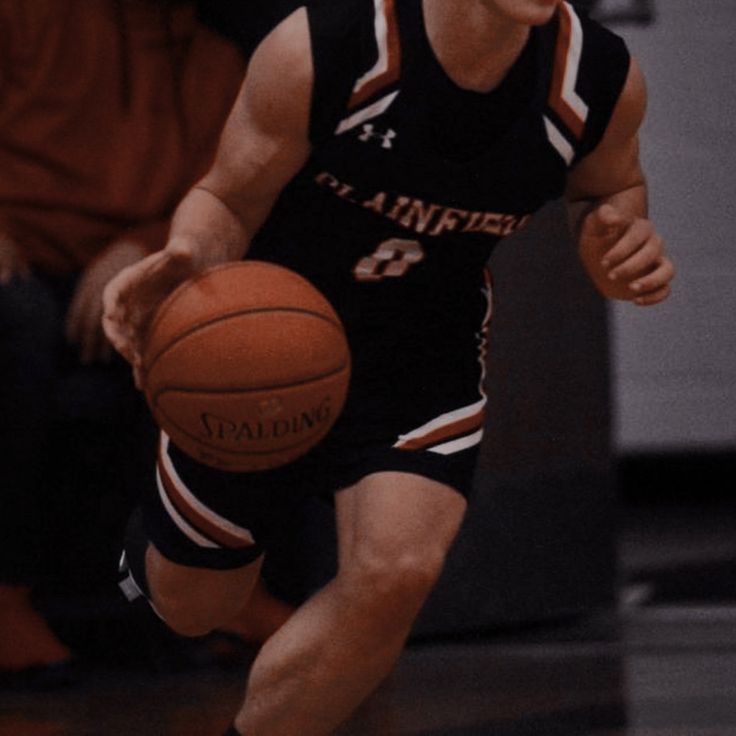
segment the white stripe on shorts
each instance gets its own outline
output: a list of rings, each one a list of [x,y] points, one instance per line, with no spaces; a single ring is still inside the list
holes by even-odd
[[[192,508],[195,513],[203,518],[209,523],[248,545],[253,545],[255,541],[249,529],[239,526],[218,514],[198,500],[184,483],[174,467],[168,452],[169,438],[167,434],[161,431],[160,460],[169,479],[176,488],[177,492],[185,503]],[[167,494],[157,467],[157,481],[163,502],[172,519],[187,536],[200,546],[221,549],[220,545],[206,538],[191,526],[173,506]]]

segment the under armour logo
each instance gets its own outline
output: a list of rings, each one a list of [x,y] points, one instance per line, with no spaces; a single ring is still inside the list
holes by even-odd
[[[374,126],[370,123],[362,125],[363,132],[359,137],[360,142],[367,142],[374,138],[380,140],[382,148],[387,149],[391,149],[393,146],[392,140],[397,136],[397,132],[390,128],[384,133],[376,132]]]

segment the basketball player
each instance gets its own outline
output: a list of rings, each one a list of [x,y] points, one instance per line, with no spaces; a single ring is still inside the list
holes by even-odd
[[[330,436],[306,457],[278,470],[246,475],[230,474],[199,466],[162,436],[158,468],[159,490],[153,489],[144,509],[144,538],[130,538],[126,551],[131,579],[175,631],[201,635],[230,618],[242,605],[288,506],[303,493],[334,493],[339,541],[339,572],[331,582],[306,602],[263,647],[251,670],[245,701],[228,733],[267,736],[330,734],[393,668],[417,614],[436,581],[463,517],[484,417],[483,354],[491,294],[484,266],[494,245],[522,226],[546,201],[567,197],[581,257],[592,281],[604,296],[652,306],[668,297],[674,269],[646,213],[646,188],[639,162],[637,135],[646,102],[642,74],[620,39],[558,0],[344,0],[298,8],[257,48],[212,169],[179,205],[166,250],[121,273],[106,291],[105,327],[114,345],[131,361],[141,386],[140,345],[153,310],[175,285],[206,267],[245,256],[277,262],[302,273],[327,295],[344,320],[355,363],[348,404]]]

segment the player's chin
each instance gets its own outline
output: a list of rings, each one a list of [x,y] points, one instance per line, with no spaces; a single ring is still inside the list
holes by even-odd
[[[556,12],[559,5],[561,5],[562,0],[522,0],[517,6],[519,13],[524,15],[523,21],[530,25],[543,25],[549,22]]]
[[[550,21],[562,0],[485,0],[492,6],[515,22],[530,26],[543,25]]]

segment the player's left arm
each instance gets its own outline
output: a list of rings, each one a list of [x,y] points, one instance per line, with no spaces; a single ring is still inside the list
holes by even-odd
[[[648,218],[647,186],[640,162],[638,133],[646,110],[646,90],[643,74],[633,58],[625,84],[600,144],[574,168],[569,177],[566,194],[572,227],[576,235],[580,257],[589,276],[599,291],[606,297],[631,301],[643,306],[659,303],[669,296],[675,269],[666,252],[664,241]]]

